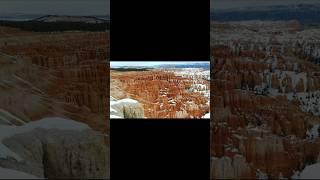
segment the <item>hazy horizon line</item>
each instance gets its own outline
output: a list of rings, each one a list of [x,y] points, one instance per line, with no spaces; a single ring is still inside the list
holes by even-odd
[[[147,66],[152,67],[150,66],[165,65],[172,65],[195,64],[206,63],[210,64],[210,61],[193,61],[187,62],[175,61],[171,62],[159,61],[145,62],[147,61],[134,61],[136,62],[128,61],[119,61],[115,62],[110,62],[110,67],[115,67],[132,66]]]

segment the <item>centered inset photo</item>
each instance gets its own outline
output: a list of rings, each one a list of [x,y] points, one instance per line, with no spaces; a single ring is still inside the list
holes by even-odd
[[[109,63],[111,67],[110,74],[110,119],[137,119],[141,118],[162,119],[173,119],[177,118],[196,119],[210,118],[210,61],[190,61],[180,62],[168,61],[135,61],[114,61]]]

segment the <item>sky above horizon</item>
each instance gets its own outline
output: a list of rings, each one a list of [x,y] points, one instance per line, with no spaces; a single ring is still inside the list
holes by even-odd
[[[168,61],[170,62],[162,61],[129,61],[111,61],[110,64],[111,67],[131,66],[153,66],[157,65],[172,64],[187,64],[204,63],[209,63],[209,61],[183,61],[185,62],[177,61]]]
[[[284,5],[303,4],[311,4],[320,3],[319,0],[210,0],[210,9],[227,9],[234,8],[253,7],[263,6],[280,5]]]
[[[65,15],[110,15],[110,0],[0,0],[0,15],[13,14],[17,13],[28,14],[43,14],[50,15],[48,14]]]

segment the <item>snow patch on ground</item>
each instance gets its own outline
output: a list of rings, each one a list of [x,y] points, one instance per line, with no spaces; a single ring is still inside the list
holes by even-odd
[[[206,114],[201,118],[206,118],[210,119],[210,113],[208,113]]]

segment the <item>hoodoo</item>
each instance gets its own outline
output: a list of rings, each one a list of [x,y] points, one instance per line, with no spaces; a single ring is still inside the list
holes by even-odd
[[[113,101],[112,98],[110,104],[112,109],[110,110],[111,118],[132,118],[145,116],[147,118],[208,118],[209,107],[210,97],[210,72],[208,69],[198,68],[181,68],[153,67],[148,69],[144,69],[141,67],[112,68],[111,64],[111,95],[115,98],[119,99],[119,101]],[[209,68],[209,63],[206,63],[206,67]]]
[[[110,106],[110,118],[122,118],[126,119],[137,118],[144,118],[144,111],[143,107],[138,101],[131,99],[128,98],[119,100],[115,100],[115,99],[111,97]]]

